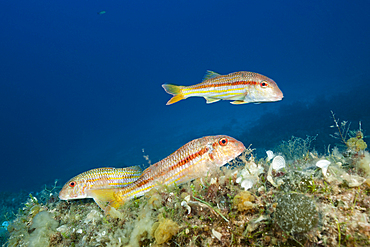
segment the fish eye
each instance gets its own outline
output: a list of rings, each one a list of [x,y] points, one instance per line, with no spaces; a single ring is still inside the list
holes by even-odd
[[[226,146],[228,143],[228,139],[226,138],[222,138],[219,140],[219,144],[222,146]]]
[[[69,185],[72,189],[76,184],[76,182],[75,181],[71,181],[69,184]]]
[[[269,85],[264,81],[260,83],[261,87],[267,87]]]

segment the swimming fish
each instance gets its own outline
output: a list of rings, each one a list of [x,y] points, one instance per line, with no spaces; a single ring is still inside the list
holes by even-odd
[[[110,188],[117,188],[124,187],[138,179],[142,173],[142,169],[138,166],[131,166],[133,167],[119,168],[98,168],[87,171],[80,174],[74,177],[67,182],[63,187],[59,194],[59,198],[62,200],[66,200],[88,198],[93,198],[98,205],[101,203],[93,197],[88,194],[89,190],[93,189]]]
[[[97,189],[89,190],[88,194],[93,197],[98,199],[100,203],[99,206],[108,214],[111,207],[117,208],[122,205],[127,201],[133,198],[142,196],[153,188],[161,184],[164,185],[180,184],[204,176],[213,169],[220,167],[241,154],[245,150],[245,146],[239,141],[231,137],[223,135],[209,136],[193,140],[189,142],[167,157],[144,170],[142,176],[137,180],[131,184],[123,188],[109,189]]]
[[[106,13],[106,11],[101,11],[96,13],[99,15],[102,15]]]
[[[169,84],[163,84],[162,86],[166,92],[174,96],[168,101],[166,105],[169,105],[190,97],[203,97],[206,99],[206,103],[213,103],[222,100],[232,100],[231,104],[237,104],[256,103],[280,101],[283,97],[283,94],[275,82],[271,79],[263,75],[256,73],[243,71],[231,73],[227,75],[221,75],[212,71],[207,71],[207,72],[202,82],[198,84],[189,86],[180,86]]]

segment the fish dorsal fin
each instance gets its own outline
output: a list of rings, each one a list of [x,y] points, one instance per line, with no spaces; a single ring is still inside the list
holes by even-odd
[[[136,166],[126,167],[127,169],[131,169],[141,173],[142,172],[142,168],[138,165],[134,165]]]
[[[214,78],[218,76],[220,76],[220,74],[213,71],[207,70],[205,76],[204,76],[202,81],[203,81]]]

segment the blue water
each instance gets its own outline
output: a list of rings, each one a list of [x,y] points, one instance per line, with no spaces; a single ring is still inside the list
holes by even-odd
[[[370,62],[369,1],[233,1],[102,1],[90,0],[78,1],[20,0],[16,1],[0,1],[0,31],[1,35],[0,98],[0,160],[1,168],[0,191],[38,190],[46,183],[53,183],[56,178],[62,184],[71,177],[88,169],[106,166],[127,166],[148,163],[143,157],[143,149],[153,162],[162,159],[190,140],[206,135],[228,134],[255,148],[260,152],[293,135],[302,137],[318,133],[316,149],[321,150],[332,141],[328,134],[335,132],[328,127],[333,124],[330,109],[342,120],[350,120],[357,129],[360,120],[364,130],[370,132],[369,95]],[[223,102],[206,105],[204,98],[191,98],[169,106],[165,104],[171,97],[160,87],[164,83],[187,85],[199,83],[207,69],[223,74],[243,70],[261,73],[275,80],[284,94],[284,100],[276,103],[236,105]]]

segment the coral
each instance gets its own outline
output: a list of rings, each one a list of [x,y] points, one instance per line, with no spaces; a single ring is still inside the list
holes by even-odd
[[[158,244],[162,244],[167,242],[169,240],[175,235],[177,234],[180,228],[178,224],[170,219],[163,219],[153,225],[153,230],[155,239]]]
[[[234,197],[233,204],[235,208],[237,208],[238,211],[245,211],[252,210],[254,207],[255,206],[253,202],[255,201],[255,197],[248,191],[241,191]]]
[[[284,231],[295,234],[296,233],[302,233],[310,231],[314,227],[318,224],[318,212],[314,201],[310,198],[302,194],[294,193],[288,193],[280,196],[277,201],[277,205],[275,213],[275,221]]]

